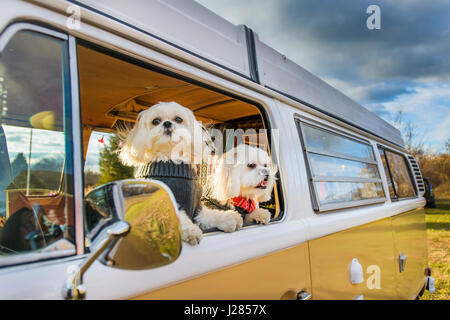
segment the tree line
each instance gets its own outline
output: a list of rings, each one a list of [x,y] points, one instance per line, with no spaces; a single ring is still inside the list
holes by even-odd
[[[422,173],[422,176],[429,179],[436,197],[439,198],[450,198],[450,138],[448,138],[443,151],[434,151],[428,146],[426,132],[421,132],[415,123],[413,123],[404,119],[402,109],[400,108],[395,115],[393,120],[394,126],[398,128],[401,132],[404,140],[407,151],[417,160]]]

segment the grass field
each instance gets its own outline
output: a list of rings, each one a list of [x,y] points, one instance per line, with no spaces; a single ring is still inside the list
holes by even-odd
[[[450,300],[450,199],[437,200],[436,208],[426,208],[426,219],[427,229],[429,266],[432,268],[432,275],[436,281],[436,291],[433,295],[427,291],[422,297],[423,300]]]

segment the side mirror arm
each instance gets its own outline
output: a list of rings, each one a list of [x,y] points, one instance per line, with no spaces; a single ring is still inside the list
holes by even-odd
[[[78,268],[70,275],[65,284],[62,290],[62,294],[64,299],[69,300],[80,300],[85,298],[86,294],[86,287],[83,282],[83,277],[85,273],[89,268],[92,264],[109,246],[112,242],[117,240],[122,237],[126,236],[129,232],[131,228],[127,222],[123,221],[118,221],[110,226],[106,231],[108,236],[103,242],[98,249],[93,252],[86,260],[82,262]]]

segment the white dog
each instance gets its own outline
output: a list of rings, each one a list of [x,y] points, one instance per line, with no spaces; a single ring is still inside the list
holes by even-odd
[[[259,202],[264,202],[270,200],[274,184],[275,176],[277,169],[272,163],[270,157],[267,152],[257,147],[251,146],[244,144],[240,144],[222,156],[218,161],[216,169],[212,176],[208,180],[206,192],[202,199],[204,205],[212,208],[229,210],[230,209],[237,210],[244,218],[246,222],[254,222],[264,224],[268,224],[271,218],[270,212],[266,209],[259,207]]]
[[[214,227],[227,232],[232,232],[242,227],[242,218],[234,210],[220,211],[202,207],[200,200],[202,193],[202,189],[197,175],[196,164],[200,164],[207,149],[207,143],[210,138],[195,117],[192,111],[174,102],[160,102],[139,114],[136,123],[132,129],[124,134],[125,140],[122,145],[119,156],[124,164],[138,167],[136,176],[155,179],[164,182],[172,190],[179,206],[180,218],[183,240],[193,246],[201,242],[202,232],[199,225],[209,228]]]

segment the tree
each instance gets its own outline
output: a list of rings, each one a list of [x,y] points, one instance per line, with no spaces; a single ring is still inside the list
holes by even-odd
[[[15,177],[19,175],[22,171],[27,171],[28,167],[26,160],[23,153],[19,153],[15,158],[11,164],[11,166],[13,177]]]
[[[394,126],[401,131],[405,143],[405,147],[408,153],[412,155],[418,161],[423,177],[428,177],[437,197],[441,198],[450,196],[450,139],[447,139],[445,145],[446,151],[442,153],[436,153],[427,148],[424,142],[425,140],[425,134],[421,134],[416,125],[409,121],[404,121],[402,107],[401,106],[394,115],[393,120]]]
[[[47,157],[40,159],[37,163],[33,164],[32,163],[31,169],[35,171],[54,171],[61,172],[64,160],[65,159],[60,156],[56,156],[58,157]]]
[[[132,178],[134,175],[134,167],[124,166],[118,157],[120,138],[115,135],[110,137],[109,142],[105,142],[103,149],[100,153],[99,166],[100,170],[99,183],[100,185],[109,182],[117,180]]]
[[[92,187],[98,184],[99,178],[99,174],[91,170],[85,170],[84,175],[84,183],[85,187]]]
[[[424,142],[425,140],[425,133],[421,134],[417,126],[409,120],[405,120],[403,116],[403,108],[400,106],[396,112],[393,117],[393,124],[401,133],[405,143],[405,147],[409,153],[415,157],[419,157],[424,154],[427,153]]]

